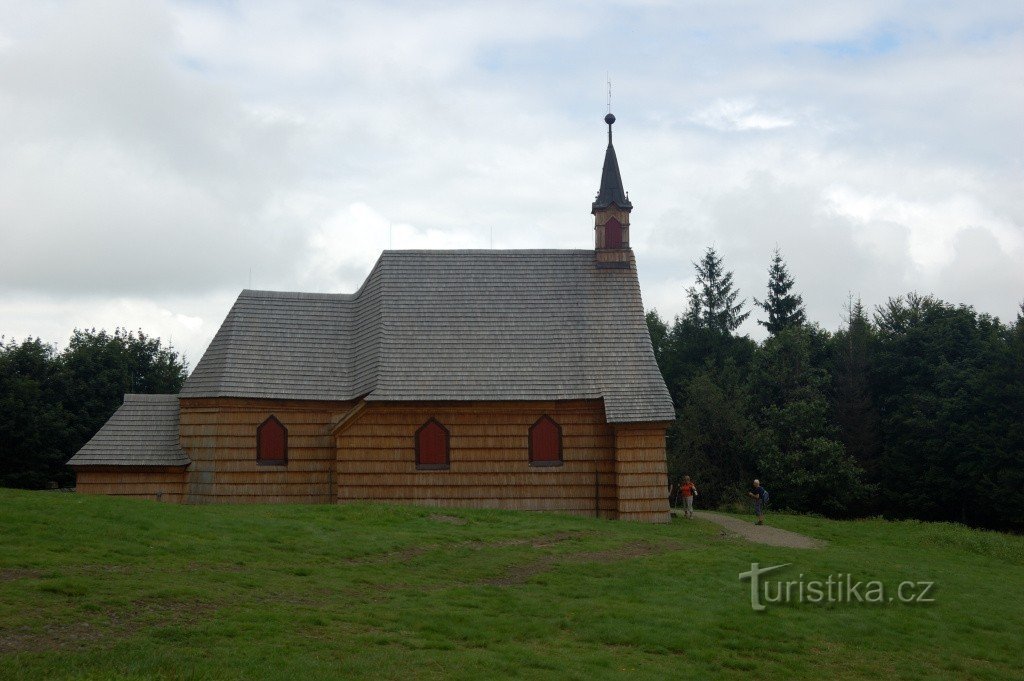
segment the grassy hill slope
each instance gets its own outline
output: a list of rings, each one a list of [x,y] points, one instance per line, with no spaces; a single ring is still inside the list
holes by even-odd
[[[773,516],[772,523],[829,541],[821,550],[773,549],[723,537],[717,527],[697,520],[649,526],[540,514],[379,506],[175,506],[119,499],[0,490],[0,678],[315,678],[354,676],[384,678],[754,678],[1019,678],[1024,661],[1024,539],[952,526],[874,521],[837,522],[805,517]],[[752,612],[749,583],[737,579],[752,563],[793,565],[775,574],[781,579],[823,579],[836,572],[885,582],[893,591],[901,580],[936,580],[933,604],[783,604]]]

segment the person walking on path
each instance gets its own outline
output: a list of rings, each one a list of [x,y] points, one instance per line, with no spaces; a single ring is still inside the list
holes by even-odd
[[[758,519],[756,525],[764,525],[764,506],[768,499],[768,493],[766,489],[762,487],[759,480],[755,479],[753,482],[753,490],[748,492],[748,496],[754,499],[754,511]]]
[[[689,476],[684,476],[683,480],[679,488],[682,499],[684,511],[684,517],[693,519],[693,504],[694,498],[698,493],[696,488]]]

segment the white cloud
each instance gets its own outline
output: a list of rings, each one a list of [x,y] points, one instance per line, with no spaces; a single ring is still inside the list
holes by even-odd
[[[0,319],[4,320],[3,335],[10,339],[22,340],[32,335],[64,348],[74,329],[106,329],[111,331],[119,327],[134,331],[139,329],[182,352],[192,368],[205,350],[233,301],[233,294],[214,292],[195,298],[174,297],[160,300],[131,297],[90,297],[71,300],[56,300],[51,297],[27,294],[14,299],[7,297],[0,299]]]
[[[716,130],[729,131],[764,130],[771,130],[789,127],[795,124],[794,118],[759,110],[756,103],[753,99],[721,99],[691,115],[690,121]]]
[[[927,290],[1011,318],[1023,290],[1024,195],[1019,150],[1024,147],[1024,93],[1014,80],[1024,59],[1024,23],[1018,1],[929,8],[883,2],[630,4],[515,4],[234,3],[110,0],[103,2],[10,2],[0,6],[0,331],[63,340],[74,326],[125,326],[170,335],[197,360],[241,287],[354,292],[389,241],[397,247],[581,248],[592,244],[591,200],[597,187],[604,145],[605,74],[614,79],[615,139],[623,176],[635,206],[631,229],[646,303],[670,317],[680,311],[694,261],[709,244],[719,247],[745,296],[760,296],[772,247],[781,246],[815,319],[834,327],[851,290],[871,305],[910,289]]]
[[[435,229],[421,229],[406,223],[394,223],[365,203],[355,203],[327,218],[309,237],[307,262],[309,268],[301,275],[308,286],[321,290],[337,292],[355,292],[383,249],[486,248],[487,244],[481,243],[478,235],[467,232]]]
[[[956,256],[957,236],[967,229],[984,229],[994,237],[1006,254],[1016,254],[1024,250],[1024,235],[1018,227],[1006,220],[994,217],[974,196],[959,194],[928,202],[908,200],[894,195],[878,195],[861,193],[848,186],[836,186],[826,190],[825,195],[828,210],[857,221],[865,228],[856,235],[858,243],[875,251],[882,251],[891,245],[886,225],[899,225],[907,230],[909,237],[909,255],[915,265],[929,272],[934,272],[952,262]]]

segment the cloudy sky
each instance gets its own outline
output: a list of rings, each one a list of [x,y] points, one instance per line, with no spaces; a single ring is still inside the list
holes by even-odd
[[[646,305],[670,317],[682,311],[695,260],[709,244],[720,250],[745,296],[762,296],[772,248],[781,248],[813,319],[834,330],[851,293],[871,306],[910,290],[926,292],[1013,320],[1024,285],[1024,3],[1009,2],[627,2],[623,3],[211,2],[1,0],[0,5],[0,334],[21,339],[30,334],[61,345],[75,327],[137,327],[171,341],[195,364],[241,288],[352,292],[384,248],[589,248],[593,239],[591,207],[605,146],[606,78],[612,79],[617,156],[634,208],[631,231]],[[752,318],[744,330],[760,337]]]

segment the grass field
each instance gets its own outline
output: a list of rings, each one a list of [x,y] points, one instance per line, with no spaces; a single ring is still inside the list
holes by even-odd
[[[722,678],[1020,679],[1024,665],[1024,539],[946,525],[873,521],[837,522],[808,517],[773,516],[772,523],[826,540],[829,546],[815,550],[768,548],[721,536],[717,527],[698,520],[651,526],[540,514],[376,506],[180,506],[107,498],[0,490],[0,678],[280,678],[294,681],[323,677],[424,678]],[[752,563],[793,563],[778,579],[823,579],[836,572],[886,582],[935,580],[934,604],[780,604],[752,612],[749,584],[737,578]]]

